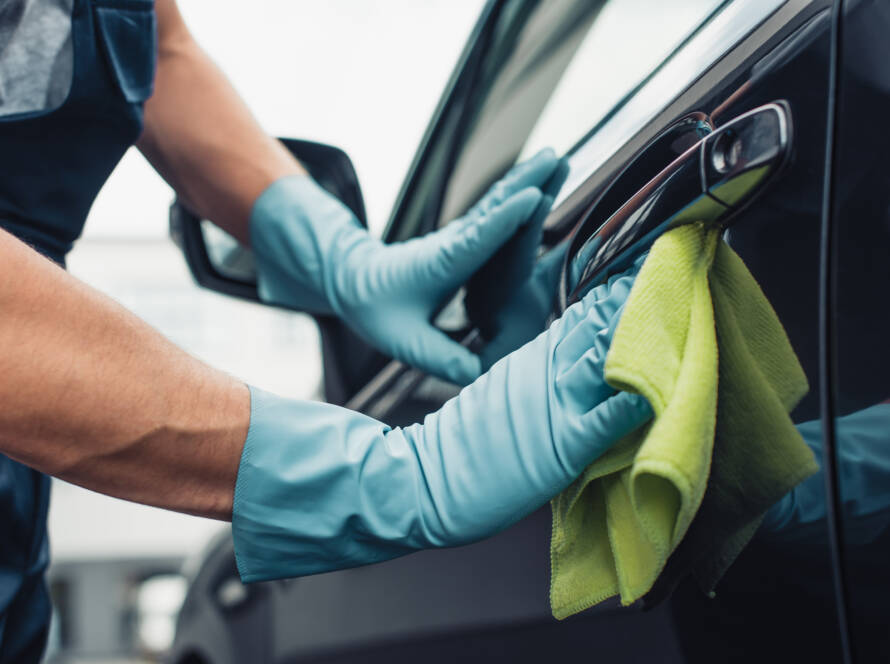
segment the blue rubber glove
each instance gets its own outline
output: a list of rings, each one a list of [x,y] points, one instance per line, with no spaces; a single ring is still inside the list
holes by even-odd
[[[306,176],[289,176],[274,183],[255,201],[250,220],[250,239],[256,256],[259,294],[264,301],[319,313],[336,313],[364,339],[388,355],[433,374],[464,386],[481,374],[480,358],[433,326],[432,316],[538,209],[542,196],[539,187],[549,179],[559,162],[549,149],[508,172],[468,213],[438,231],[403,243],[384,244],[369,234],[346,207]]]
[[[556,195],[564,182],[568,173],[567,161],[561,159],[552,175],[542,187],[544,195],[538,209],[530,221],[506,243],[497,252],[468,282],[465,303],[470,320],[478,328],[485,343],[480,353],[483,371],[488,370],[494,362],[531,340],[546,328],[547,321],[553,310],[562,263],[568,243],[564,243],[536,260],[542,244],[543,227]]]
[[[237,566],[244,582],[316,573],[389,559],[418,549],[459,545],[489,536],[525,517],[566,487],[592,462],[618,440],[651,417],[651,410],[642,396],[616,392],[603,381],[603,367],[613,333],[633,278],[624,274],[593,290],[537,338],[510,355],[419,424],[393,429],[369,417],[328,404],[287,400],[252,388],[251,421],[236,482],[232,523]]]
[[[535,263],[529,277],[505,299],[503,304],[491,314],[492,326],[496,333],[483,347],[479,353],[484,370],[488,369],[493,363],[535,337],[544,327],[553,310],[564,258],[570,243],[564,242],[543,256]],[[568,267],[571,284],[577,284],[584,265],[595,253],[599,242],[592,242],[582,248]],[[637,272],[649,253],[645,252],[635,259],[632,270]],[[545,195],[544,205],[549,211],[550,203]],[[520,233],[524,234],[530,229],[523,229]]]
[[[546,326],[547,321],[553,311],[562,264],[568,243],[564,243],[546,254],[535,264],[531,275],[507,297],[503,304],[493,315],[495,334],[482,348],[479,353],[483,370],[487,370],[498,360],[525,344],[539,334]]]

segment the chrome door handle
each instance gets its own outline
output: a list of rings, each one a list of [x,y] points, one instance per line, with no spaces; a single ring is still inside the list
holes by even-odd
[[[753,200],[782,169],[791,151],[791,110],[785,102],[777,101],[746,112],[704,137],[669,164],[603,222],[603,211],[595,204],[583,217],[572,237],[560,281],[559,304],[562,311],[611,275],[626,268],[664,232],[681,224],[702,221],[727,227],[735,220],[737,212]]]

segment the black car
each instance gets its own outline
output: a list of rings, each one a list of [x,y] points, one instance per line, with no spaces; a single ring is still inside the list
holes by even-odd
[[[179,618],[173,662],[445,662],[460,661],[747,662],[890,662],[890,528],[890,421],[890,131],[882,125],[890,119],[890,2],[875,0],[733,0],[711,2],[665,42],[670,48],[623,79],[616,98],[596,98],[598,75],[621,64],[589,45],[603,34],[601,20],[622,0],[492,0],[485,6],[419,149],[383,237],[391,243],[420,235],[457,216],[541,138],[571,136],[565,147],[571,169],[546,222],[541,254],[569,245],[554,309],[555,316],[586,288],[626,265],[693,206],[707,200],[708,220],[725,225],[726,239],[748,266],[777,312],[806,372],[811,391],[791,414],[796,423],[816,427],[822,494],[814,516],[776,532],[759,532],[709,598],[687,579],[661,602],[626,608],[607,602],[562,622],[552,619],[548,602],[550,514],[546,508],[489,540],[456,549],[429,551],[375,565],[299,579],[242,586],[238,580],[230,538],[219,539],[196,574]],[[457,393],[457,388],[379,355],[334,319],[320,316],[326,398],[397,426],[415,422]],[[199,284],[236,296],[257,300],[250,258],[179,204],[173,205],[170,225]],[[347,155],[326,145],[286,140],[314,176],[364,220],[362,197]],[[476,326],[460,292],[436,321],[451,334],[472,344]],[[639,36],[627,20],[619,37],[632,53]],[[651,12],[670,15],[673,4],[651,1]]]

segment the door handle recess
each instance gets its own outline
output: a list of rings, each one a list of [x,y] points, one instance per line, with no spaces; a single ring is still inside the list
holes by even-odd
[[[567,253],[560,282],[559,303],[562,310],[574,303],[594,286],[606,280],[610,275],[627,268],[664,232],[682,224],[702,221],[726,227],[735,222],[736,213],[752,201],[782,169],[791,151],[791,116],[787,102],[777,101],[746,112],[704,137],[679,156],[603,221],[603,210],[597,203],[583,216],[574,233]]]

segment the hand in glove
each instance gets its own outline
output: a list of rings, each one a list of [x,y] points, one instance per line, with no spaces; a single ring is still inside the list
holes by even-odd
[[[553,308],[563,260],[568,243],[555,247],[538,259],[538,254],[542,243],[543,225],[551,209],[555,197],[566,178],[569,169],[565,160],[560,160],[555,170],[542,188],[544,196],[532,219],[498,250],[495,254],[469,281],[465,301],[467,312],[471,321],[479,330],[485,343],[480,352],[483,372],[491,367],[494,362],[536,337],[545,327]]]
[[[364,415],[327,404],[287,400],[252,388],[251,421],[241,460],[234,497],[233,530],[238,569],[245,582],[301,575],[381,561],[419,549],[458,545],[489,536],[525,517],[562,490],[615,442],[651,417],[650,407],[640,395],[614,391],[603,379],[603,368],[612,336],[633,280],[631,271],[595,288],[537,338],[506,357],[420,424],[394,429]]]
[[[259,294],[262,300],[308,311],[337,314],[364,339],[392,357],[459,384],[468,384],[482,372],[480,358],[433,326],[432,316],[539,208],[543,196],[539,188],[549,180],[559,163],[552,151],[546,151],[509,171],[467,214],[435,232],[403,243],[385,244],[370,235],[347,208],[306,176],[289,176],[276,181],[256,200],[250,218],[250,239],[256,256]]]

